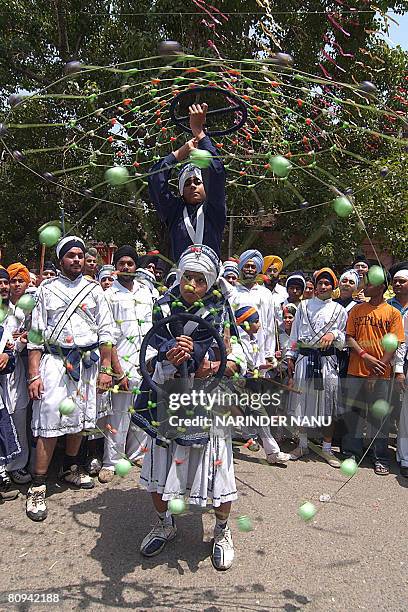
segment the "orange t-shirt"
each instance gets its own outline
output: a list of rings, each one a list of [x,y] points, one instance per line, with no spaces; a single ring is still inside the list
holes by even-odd
[[[385,302],[375,307],[370,303],[361,303],[352,308],[349,314],[346,329],[346,334],[354,338],[361,348],[371,355],[379,359],[383,356],[384,352],[381,342],[382,338],[388,333],[394,333],[400,343],[405,341],[402,317],[397,309]],[[350,355],[348,370],[349,375],[365,377],[373,376],[372,372],[367,367],[364,362],[353,349]],[[391,366],[388,364],[385,374],[380,378],[390,378],[391,374]]]

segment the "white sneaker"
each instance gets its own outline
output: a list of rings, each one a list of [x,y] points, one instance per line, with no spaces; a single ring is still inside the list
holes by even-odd
[[[309,454],[309,450],[306,446],[306,448],[299,446],[298,445],[290,454],[290,460],[296,461],[297,460]]]
[[[47,508],[45,500],[46,492],[46,485],[44,484],[39,486],[31,486],[27,492],[26,505],[26,515],[32,520],[37,522],[45,520],[47,516]]]
[[[177,529],[172,517],[172,524],[167,524],[160,520],[158,522],[148,534],[146,535],[141,544],[140,551],[143,556],[148,557],[152,557],[157,555],[162,552],[168,542],[172,541],[176,537]]]
[[[269,464],[283,464],[288,462],[292,459],[290,454],[279,451],[278,453],[274,453],[268,454],[266,458]]]
[[[20,469],[11,471],[9,474],[14,483],[19,484],[26,484],[30,482],[31,482],[32,478],[30,473],[29,473],[27,469],[23,468]]]
[[[77,465],[72,465],[69,469],[64,471],[62,468],[59,474],[60,479],[79,488],[85,489],[89,489],[93,488],[95,483],[91,477],[87,474],[83,468]]]
[[[234,557],[234,549],[231,531],[227,525],[223,530],[214,530],[214,537],[211,558],[214,568],[221,571],[229,569],[232,565]]]

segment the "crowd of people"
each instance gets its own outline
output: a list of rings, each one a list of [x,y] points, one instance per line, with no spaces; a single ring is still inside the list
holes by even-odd
[[[308,274],[301,271],[285,272],[283,259],[251,249],[221,263],[221,242],[226,219],[225,170],[205,129],[206,105],[190,107],[190,125],[194,138],[155,164],[149,179],[150,196],[171,238],[171,259],[157,253],[140,256],[130,244],[117,248],[111,264],[98,263],[97,253],[77,236],[65,235],[56,246],[55,262],[45,262],[37,277],[22,262],[0,268],[1,323],[0,332],[0,493],[3,500],[15,498],[21,485],[27,485],[26,515],[33,521],[43,521],[48,513],[46,494],[49,469],[58,441],[65,449],[57,477],[69,485],[85,489],[94,488],[96,478],[105,485],[124,473],[127,464],[141,466],[140,484],[150,492],[158,521],[140,545],[144,556],[158,555],[177,534],[175,517],[184,503],[204,507],[210,500],[216,514],[211,558],[215,569],[226,570],[233,564],[234,546],[228,520],[232,503],[237,500],[233,460],[233,438],[255,452],[262,452],[270,466],[301,460],[313,449],[334,469],[345,459],[371,457],[376,475],[390,474],[389,434],[392,423],[398,420],[397,456],[402,476],[408,477],[408,402],[407,381],[408,291],[408,260],[394,265],[389,271],[359,254],[339,276],[328,265]],[[169,390],[180,394],[213,383],[213,389],[222,390],[212,414],[223,411],[222,398],[233,396],[239,398],[228,410],[233,416],[284,416],[277,428],[261,419],[241,420],[239,426],[191,425],[185,417],[210,415],[206,402],[188,401],[178,424],[170,426]],[[206,151],[211,163],[203,169],[186,162],[192,150]],[[181,166],[178,195],[173,194],[169,182],[173,168]],[[260,396],[275,400],[261,407]],[[302,422],[294,429],[291,416]],[[309,424],[322,419],[319,429]]]

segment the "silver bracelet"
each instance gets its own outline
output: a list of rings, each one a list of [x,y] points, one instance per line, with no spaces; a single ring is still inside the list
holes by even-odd
[[[41,374],[39,374],[27,380],[27,383],[30,384],[35,381],[41,378]]]

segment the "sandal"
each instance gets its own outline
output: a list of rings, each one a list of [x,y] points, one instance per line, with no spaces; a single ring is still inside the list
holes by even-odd
[[[376,463],[374,469],[375,474],[378,475],[389,475],[390,471],[389,467],[384,465],[380,463]]]

